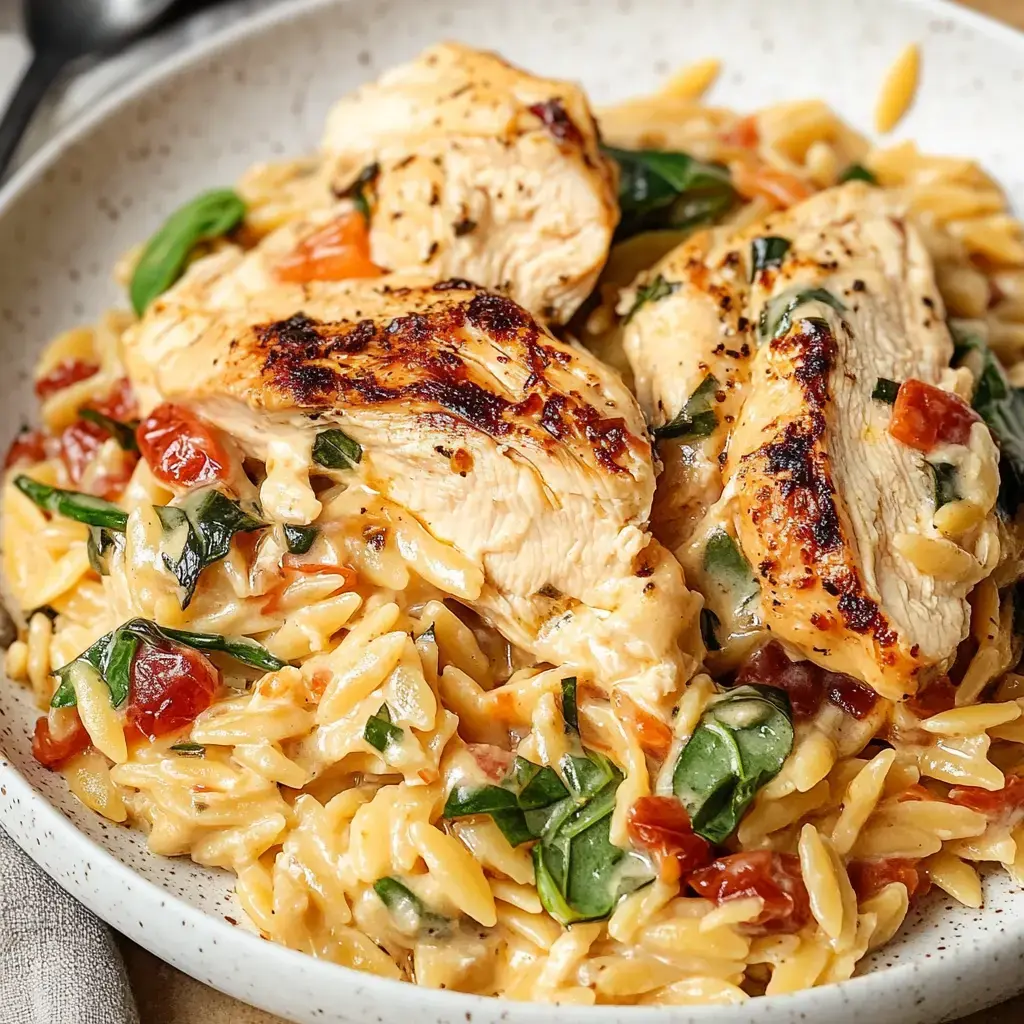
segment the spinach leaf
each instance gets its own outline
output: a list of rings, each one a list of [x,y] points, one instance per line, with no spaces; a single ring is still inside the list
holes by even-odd
[[[364,728],[364,738],[369,744],[382,753],[393,743],[400,744],[404,735],[404,729],[393,724],[390,710],[386,704],[382,704],[377,712],[369,717]]]
[[[565,732],[579,733],[579,727],[577,701],[577,677],[571,676],[561,679],[561,708],[563,717]]]
[[[702,639],[707,650],[712,652],[721,650],[721,644],[717,636],[717,630],[720,626],[720,621],[717,615],[710,608],[704,607],[700,611],[700,628]]]
[[[791,246],[791,242],[787,238],[776,236],[762,236],[754,239],[751,244],[751,263],[750,282],[754,282],[761,271],[780,266]]]
[[[1024,389],[1012,385],[998,360],[981,337],[952,325],[957,344],[954,353],[954,364],[967,366],[973,373],[976,381],[972,404],[994,435],[1000,450],[1000,487],[998,509],[1005,518],[1013,518],[1024,499]]]
[[[747,559],[740,550],[735,540],[724,529],[715,529],[709,536],[703,555],[703,568],[706,573],[714,577],[724,591],[728,591],[734,597],[737,607],[742,607],[760,593],[760,586]]]
[[[315,438],[312,453],[313,461],[326,468],[335,469],[348,469],[359,463],[362,456],[362,446],[340,429],[332,428],[318,433]]]
[[[193,251],[201,243],[227,234],[239,224],[245,215],[245,203],[237,193],[229,188],[203,193],[173,213],[148,243],[137,262],[129,287],[131,302],[137,315],[141,316],[154,299],[171,287],[182,275]]]
[[[351,199],[356,208],[362,215],[369,225],[371,218],[371,207],[368,195],[369,188],[374,184],[379,174],[379,163],[375,162],[363,168],[353,183],[338,194],[338,198],[347,198]]]
[[[934,479],[935,505],[937,510],[947,503],[958,500],[961,496],[958,489],[957,470],[954,465],[945,463],[927,463],[931,468]]]
[[[626,150],[604,146],[604,152],[618,163],[620,169],[619,188],[620,222],[615,239],[619,241],[644,231],[666,229],[685,230],[720,220],[737,203],[737,195],[727,170],[723,167],[699,161],[685,153],[653,150]]]
[[[308,526],[295,526],[286,524],[283,531],[288,552],[292,554],[305,554],[310,550],[319,532],[316,527]]]
[[[425,938],[441,938],[449,935],[452,930],[452,923],[448,918],[427,909],[424,903],[405,885],[394,877],[386,876],[374,882],[373,887],[375,892],[390,912],[399,931],[405,934]]]
[[[129,695],[131,666],[139,644],[167,643],[184,645],[200,651],[224,653],[243,664],[266,671],[273,671],[284,667],[287,663],[273,655],[258,642],[247,637],[233,637],[182,630],[159,626],[150,620],[135,618],[106,634],[66,665],[54,671],[59,683],[49,705],[56,708],[76,706],[74,677],[84,671],[97,672],[109,689],[113,707],[119,707]]]
[[[798,288],[780,294],[765,305],[761,312],[759,320],[759,332],[762,342],[773,340],[782,337],[790,330],[793,320],[793,314],[800,306],[813,302],[826,304],[841,314],[845,312],[847,308],[844,303],[828,290],[818,287]]]
[[[668,422],[652,429],[651,434],[658,439],[668,439],[695,440],[707,437],[713,434],[718,424],[717,415],[713,407],[719,387],[716,377],[709,374],[696,389],[676,416]]]
[[[123,533],[126,527],[128,515],[115,504],[84,493],[56,488],[36,481],[23,474],[14,478],[14,485],[40,508],[95,527],[101,527]]]
[[[637,289],[634,301],[623,320],[623,325],[628,324],[639,310],[648,303],[657,301],[670,295],[676,291],[680,285],[676,282],[669,282],[659,273],[654,279]]]
[[[891,405],[895,403],[900,386],[900,382],[885,378],[880,377],[876,379],[874,388],[871,395],[872,399],[884,402]]]
[[[95,409],[84,407],[78,411],[79,417],[98,426],[117,441],[122,450],[134,452],[139,452],[135,431],[138,425],[138,421],[127,423],[120,422],[106,415]]]
[[[191,757],[204,757],[206,752],[205,746],[194,742],[184,742],[172,745],[169,749],[180,756]]]
[[[862,181],[872,185],[878,185],[878,178],[870,171],[859,163],[855,163],[848,166],[838,178],[838,183],[845,183],[851,181]]]
[[[180,505],[154,507],[169,540],[175,540],[181,545],[173,556],[167,554],[163,556],[164,563],[175,576],[184,592],[181,608],[187,608],[193,596],[202,570],[227,556],[233,536],[239,532],[249,532],[264,528],[266,523],[243,510],[239,504],[216,489],[202,488],[189,493]]]
[[[87,541],[87,554],[91,567],[101,576],[110,575],[110,559],[114,552],[123,548],[124,544],[124,538],[123,534],[102,527],[90,526]]]
[[[714,843],[722,843],[732,834],[759,789],[777,775],[792,748],[794,736],[789,698],[783,690],[768,686],[739,686],[709,704],[690,739],[681,752],[673,773],[673,789],[688,811],[695,832]]]
[[[537,814],[566,797],[568,791],[551,767],[536,765],[521,757],[517,757],[509,774],[500,785],[456,786],[450,792],[443,811],[444,818],[455,818],[479,814],[490,815],[513,847],[539,837],[541,830],[536,824],[545,817]]]

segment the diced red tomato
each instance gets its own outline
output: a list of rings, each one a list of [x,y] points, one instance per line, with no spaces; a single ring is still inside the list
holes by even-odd
[[[918,451],[927,452],[940,443],[967,444],[972,426],[981,417],[959,396],[916,379],[910,379],[903,382],[898,391],[889,428],[890,434],[899,441]]]
[[[767,850],[759,850],[730,855],[716,860],[706,867],[691,874],[687,882],[697,894],[719,905],[730,900],[746,897],[759,896],[764,900],[764,909],[756,920],[745,926],[745,930],[756,934],[796,932],[810,921],[810,905],[808,893],[800,872],[799,857]]]
[[[229,455],[214,429],[204,423],[183,407],[165,402],[153,410],[137,429],[136,435],[140,451],[155,476],[166,484],[190,487],[214,482],[227,476],[229,471]]]
[[[672,730],[667,724],[640,706],[621,690],[614,690],[611,699],[612,707],[623,721],[627,723],[636,736],[642,749],[651,756],[663,760],[668,754],[673,738]]]
[[[845,674],[830,672],[809,661],[794,662],[789,659],[781,645],[771,642],[753,653],[740,668],[735,679],[737,685],[750,684],[770,685],[785,690],[789,696],[794,715],[798,718],[811,718],[817,713],[823,702],[827,700],[855,718],[864,719],[873,709],[879,697],[872,688]]]
[[[78,382],[89,378],[97,373],[99,369],[98,365],[79,360],[65,360],[48,373],[35,382],[35,393],[40,400],[45,400],[54,394]]]
[[[485,776],[490,780],[497,783],[505,779],[511,770],[515,758],[513,754],[500,747],[490,744],[472,743],[466,745],[467,751],[471,754]]]
[[[92,408],[117,421],[125,423],[136,418],[138,411],[137,402],[128,379],[124,376],[116,382],[108,395],[101,399],[87,403],[87,407]]]
[[[898,882],[905,885],[909,897],[925,894],[931,886],[927,876],[917,867],[918,859],[890,858],[885,860],[852,862],[848,866],[848,872],[859,901],[867,900],[893,882]]]
[[[756,148],[760,142],[758,124],[756,115],[750,115],[740,119],[732,128],[722,134],[721,139],[724,144],[743,148],[752,149]]]
[[[276,267],[276,275],[280,281],[291,283],[304,283],[317,280],[332,281],[380,276],[382,270],[370,259],[370,246],[368,226],[365,218],[359,211],[350,211],[332,221],[316,232],[299,242],[294,251],[282,260]]]
[[[932,681],[922,690],[905,702],[905,706],[916,716],[923,719],[952,709],[955,704],[956,688],[946,675]]]
[[[70,758],[80,753],[90,746],[90,738],[76,711],[64,712],[67,729],[58,734],[53,733],[48,716],[41,716],[36,722],[32,744],[32,753],[37,761],[50,770],[57,770]]]
[[[708,841],[694,833],[688,814],[679,800],[673,797],[645,796],[636,801],[630,809],[627,824],[628,836],[635,846],[652,854],[658,863],[661,876],[668,881],[673,881],[707,865],[712,859],[712,847]]]
[[[60,456],[73,483],[80,483],[88,466],[108,435],[102,428],[88,421],[78,420],[63,430],[59,438]]]
[[[1013,775],[1007,775],[1003,786],[1000,790],[990,791],[976,787],[964,786],[955,786],[949,791],[948,798],[950,802],[976,810],[993,819],[1000,819],[1024,810],[1024,777]]]
[[[898,802],[931,801],[935,801],[940,799],[920,783],[915,783],[907,787],[898,797]]]
[[[220,684],[220,672],[201,652],[163,641],[154,643],[140,643],[132,664],[130,679],[130,692],[126,712],[126,722],[151,740],[189,724],[210,705]]]
[[[5,469],[17,464],[38,462],[47,458],[46,441],[46,435],[40,431],[23,430],[15,438],[7,452],[4,463]]]

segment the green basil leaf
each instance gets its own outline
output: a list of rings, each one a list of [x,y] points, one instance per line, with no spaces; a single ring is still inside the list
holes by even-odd
[[[876,381],[871,397],[875,400],[881,401],[891,405],[895,403],[900,386],[900,382],[885,378],[879,376]]]
[[[845,183],[851,181],[862,181],[874,185],[878,185],[878,180],[875,175],[861,164],[855,163],[848,166],[838,178],[838,183]]]
[[[192,742],[185,742],[172,745],[169,749],[180,756],[193,757],[204,757],[206,752],[206,747],[198,743]]]
[[[697,160],[685,153],[653,150],[626,150],[604,146],[605,154],[615,160],[620,167],[619,188],[620,223],[615,236],[618,241],[648,230],[687,230],[706,224],[715,223],[731,210],[738,198],[726,168]]]
[[[203,652],[224,654],[244,665],[265,671],[276,671],[287,666],[287,662],[275,656],[260,643],[248,637],[205,633],[160,626],[149,620],[138,618],[129,621],[119,628],[133,633],[143,639],[154,640],[165,639]]]
[[[173,285],[183,273],[194,249],[201,243],[227,234],[242,221],[246,210],[245,203],[237,193],[230,189],[220,189],[204,193],[173,213],[145,247],[134,270],[129,289],[132,305],[137,315],[142,316],[151,302]]]
[[[364,728],[364,738],[369,744],[383,754],[391,743],[401,744],[405,731],[392,723],[390,709],[384,703],[375,715],[369,717]]]
[[[528,779],[520,783],[518,805],[525,812],[549,806],[567,796],[567,790],[555,771],[547,766],[542,767],[534,765],[522,758],[516,758],[516,764],[524,763],[534,770]]]
[[[509,789],[496,785],[484,785],[479,787],[461,786],[454,787],[449,795],[442,813],[445,818],[452,818],[480,814],[491,814],[495,811],[518,808],[518,801],[515,793]]]
[[[266,523],[243,510],[238,502],[232,500],[216,489],[204,488],[192,492],[177,506],[155,506],[166,536],[180,540],[180,548],[174,556],[165,554],[162,560],[184,590],[181,608],[187,608],[192,599],[202,570],[225,557],[229,551],[232,538],[237,532],[249,532],[264,528]]]
[[[66,676],[62,677],[58,676],[60,682],[51,699],[49,706],[53,708],[64,708],[76,706],[77,702],[77,697],[71,680]]]
[[[721,696],[707,707],[691,737],[681,752],[673,773],[673,790],[688,811],[695,832],[714,843],[722,843],[733,833],[759,789],[777,775],[792,749],[794,733],[789,698],[781,689],[760,685],[739,687]]]
[[[649,303],[657,301],[674,293],[679,287],[678,282],[669,282],[659,273],[654,279],[637,289],[634,301],[623,320],[624,325],[631,321],[640,308]]]
[[[713,407],[719,388],[718,380],[709,373],[697,388],[677,415],[667,423],[652,429],[651,434],[658,439],[668,439],[695,440],[707,437],[714,433],[718,425],[717,415]]]
[[[127,522],[128,514],[111,502],[80,492],[65,490],[42,484],[23,474],[14,478],[15,486],[32,501],[42,509],[91,526],[101,527],[123,533]]]
[[[78,411],[79,417],[93,423],[98,426],[115,439],[122,450],[134,452],[139,452],[135,431],[138,425],[138,421],[131,423],[123,423],[108,416],[95,409],[84,407]]]
[[[1011,384],[1000,362],[980,336],[952,324],[953,334],[957,343],[954,352],[954,366],[968,366],[975,378],[975,388],[972,400],[973,407],[992,431],[1000,449],[1000,486],[998,508],[1004,518],[1011,520],[1024,500],[1024,390]]]
[[[780,266],[791,246],[791,242],[787,238],[776,236],[763,236],[754,239],[751,244],[751,264],[750,281],[754,282],[761,271]]]
[[[961,496],[958,487],[957,467],[951,464],[941,463],[928,463],[933,474],[934,482],[935,503],[937,509],[950,502],[959,500]]]
[[[288,552],[292,554],[305,554],[310,550],[319,532],[318,528],[310,526],[295,526],[286,524],[283,529],[286,544]]]
[[[578,803],[591,797],[610,783],[621,781],[622,776],[620,770],[605,756],[595,751],[589,750],[582,756],[567,754],[560,761],[563,779],[570,793]]]
[[[312,450],[313,461],[326,468],[335,469],[348,469],[359,463],[362,457],[362,446],[338,428],[332,428],[318,433],[315,438]]]
[[[762,342],[770,341],[782,337],[790,330],[793,320],[793,313],[800,307],[809,303],[821,303],[829,306],[842,315],[848,307],[829,290],[818,287],[793,289],[775,297],[763,307],[759,320],[759,331]]]

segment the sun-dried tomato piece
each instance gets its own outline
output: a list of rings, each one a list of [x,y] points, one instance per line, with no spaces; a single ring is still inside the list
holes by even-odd
[[[978,811],[993,819],[997,819],[1011,815],[1024,809],[1024,777],[1016,775],[1006,775],[1003,788],[995,791],[989,791],[978,787],[956,786],[950,789],[948,796],[950,802]]]
[[[5,469],[17,464],[35,463],[44,460],[48,455],[46,448],[47,436],[41,431],[24,430],[16,436],[7,452],[4,463]]]
[[[95,375],[99,370],[99,365],[81,360],[64,360],[48,373],[35,382],[35,393],[40,400],[45,400],[60,391],[72,385]]]
[[[45,767],[51,770],[57,770],[69,759],[89,747],[91,740],[75,709],[64,713],[66,729],[57,734],[52,730],[48,716],[41,716],[36,722],[32,744],[32,753],[36,760]]]
[[[189,724],[210,705],[220,684],[220,672],[200,651],[163,641],[140,643],[132,663],[129,698],[126,711],[126,721],[144,736],[153,739]]]
[[[916,716],[923,719],[928,718],[945,711],[951,710],[955,705],[956,688],[946,675],[929,682],[926,687],[905,702],[904,706]]]
[[[668,725],[645,709],[620,690],[615,690],[612,695],[611,702],[614,709],[636,736],[640,745],[644,752],[658,759],[664,759],[668,754],[673,738],[672,730]]]
[[[800,872],[799,857],[767,850],[759,850],[730,855],[716,860],[706,867],[691,874],[687,882],[697,894],[719,905],[730,900],[758,895],[765,903],[760,915],[743,929],[755,934],[796,932],[810,921],[810,903],[808,893]]]
[[[215,429],[204,423],[185,408],[168,402],[156,407],[138,427],[136,434],[140,451],[155,476],[166,484],[190,487],[214,482],[228,476],[230,458]]]
[[[910,898],[926,893],[930,887],[930,882],[925,874],[917,867],[919,859],[901,858],[888,858],[883,860],[853,862],[848,865],[848,872],[859,901],[867,900],[893,882],[903,883]]]
[[[918,451],[927,452],[940,443],[967,444],[972,426],[981,417],[959,396],[916,379],[903,381],[898,391],[889,428],[890,434],[899,441]]]
[[[359,211],[351,211],[342,215],[299,242],[294,251],[278,263],[275,272],[280,281],[292,283],[306,283],[312,281],[333,281],[381,276],[382,270],[371,260],[369,232],[366,219]]]
[[[630,809],[627,824],[629,838],[637,848],[650,852],[657,862],[662,876],[668,875],[674,880],[707,865],[713,857],[711,843],[694,833],[688,814],[679,800],[673,797],[645,796],[636,801]]]

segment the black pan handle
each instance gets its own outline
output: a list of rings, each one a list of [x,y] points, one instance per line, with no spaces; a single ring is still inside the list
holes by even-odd
[[[39,105],[65,65],[65,58],[53,53],[41,52],[34,55],[19,84],[0,122],[0,180],[2,180],[22,137]]]

